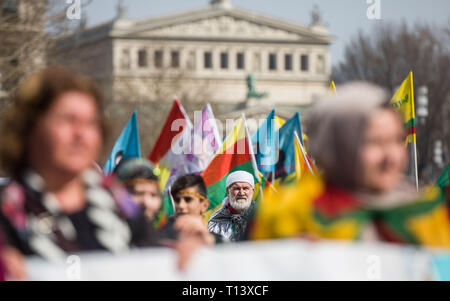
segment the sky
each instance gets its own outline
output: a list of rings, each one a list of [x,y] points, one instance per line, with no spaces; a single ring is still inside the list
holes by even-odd
[[[377,24],[385,22],[400,22],[404,20],[409,24],[413,24],[417,22],[426,22],[439,26],[446,26],[450,28],[450,0],[444,0],[320,0],[230,0],[233,6],[259,13],[306,25],[310,25],[311,17],[311,12],[315,4],[319,7],[323,21],[336,40],[331,46],[331,58],[333,66],[343,58],[345,46],[360,30],[369,34]],[[127,10],[126,18],[135,19],[140,19],[200,8],[209,5],[209,0],[123,0]],[[88,27],[111,20],[116,14],[116,7],[119,0],[92,0],[86,11]],[[369,9],[374,7],[379,2],[380,19],[369,19],[367,15]]]

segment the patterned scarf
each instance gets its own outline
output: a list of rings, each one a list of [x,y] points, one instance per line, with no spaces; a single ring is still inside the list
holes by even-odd
[[[212,215],[208,223],[208,227],[209,231],[223,236],[231,241],[238,241],[243,240],[246,236],[247,226],[249,219],[253,216],[256,205],[256,201],[252,201],[250,206],[247,210],[240,214],[233,214],[229,208],[229,201],[227,197],[223,202],[222,207]]]
[[[368,228],[374,228],[378,239],[390,242],[446,247],[450,247],[450,220],[447,215],[449,210],[439,189],[432,187],[426,189],[412,199],[401,199],[379,198],[375,197],[369,198],[360,193],[356,194],[344,189],[325,184],[320,178],[311,176],[302,180],[297,187],[289,187],[277,193],[267,194],[257,213],[252,230],[251,237],[257,239],[291,237],[306,233],[322,238],[352,240],[365,239],[364,234]],[[398,196],[407,194],[394,194]]]
[[[128,250],[131,239],[130,229],[125,220],[127,214],[132,214],[135,209],[131,203],[123,198],[123,189],[108,178],[104,178],[92,169],[82,175],[85,191],[86,204],[83,210],[88,222],[80,229],[76,229],[69,216],[60,211],[58,201],[54,195],[44,191],[45,183],[40,176],[30,171],[24,173],[19,182],[11,182],[4,190],[1,203],[1,213],[8,221],[18,236],[21,250],[27,254],[36,254],[51,260],[64,260],[68,253],[78,252],[88,249],[104,249],[115,253]],[[80,242],[79,235],[87,229],[94,229],[92,235],[94,239],[89,247]]]

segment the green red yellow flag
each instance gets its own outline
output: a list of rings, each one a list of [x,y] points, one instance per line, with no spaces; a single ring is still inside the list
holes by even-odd
[[[226,138],[221,148],[219,148],[212,160],[206,168],[201,174],[207,187],[207,196],[210,202],[209,209],[217,208],[226,196],[226,180],[229,174],[235,171],[242,170],[251,173],[254,177],[255,183],[258,183],[258,172],[255,168],[251,152],[250,150],[251,146],[248,138],[246,134],[244,122],[241,118],[237,123],[233,130]]]

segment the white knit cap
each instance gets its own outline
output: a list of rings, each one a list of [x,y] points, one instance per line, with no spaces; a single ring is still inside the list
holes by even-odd
[[[228,175],[226,182],[226,186],[227,188],[234,183],[239,182],[245,182],[250,184],[253,189],[254,187],[254,180],[253,176],[249,173],[245,171],[235,171]]]

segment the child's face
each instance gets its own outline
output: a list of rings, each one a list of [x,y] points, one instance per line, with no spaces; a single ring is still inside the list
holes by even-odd
[[[133,190],[133,196],[136,203],[145,208],[145,215],[150,219],[154,219],[161,206],[162,202],[159,190],[157,183],[153,182],[139,182],[134,185]]]
[[[197,197],[198,191],[196,187],[188,187],[177,193],[174,198],[175,207],[175,211],[176,215],[188,214],[195,215],[202,215],[208,209],[209,203],[207,200]]]

